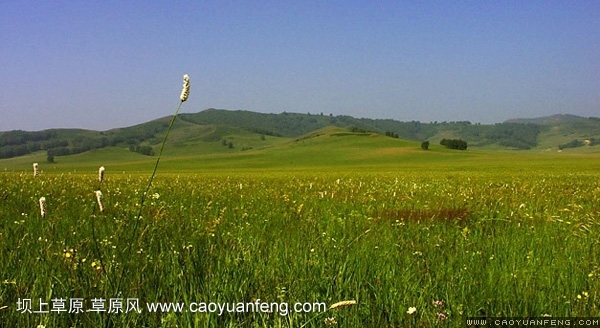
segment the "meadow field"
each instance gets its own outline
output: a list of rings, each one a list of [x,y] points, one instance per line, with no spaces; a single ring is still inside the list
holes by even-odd
[[[151,172],[152,160],[128,155],[112,161],[109,150],[61,159],[58,164],[43,163],[38,155],[0,164],[0,225],[0,327],[251,327],[463,327],[467,317],[574,316],[581,317],[600,316],[600,158],[597,154],[563,155],[489,152],[406,151],[383,147],[367,152],[344,152],[343,146],[324,148],[309,161],[302,144],[295,149],[235,156],[165,157],[147,195],[143,196]],[[45,169],[34,178],[30,166],[37,159]],[[101,164],[106,167],[105,179],[100,184],[97,171]],[[40,210],[39,197],[46,198],[44,217]],[[102,212],[94,191],[102,190]],[[353,148],[366,137],[358,137],[348,147]]]

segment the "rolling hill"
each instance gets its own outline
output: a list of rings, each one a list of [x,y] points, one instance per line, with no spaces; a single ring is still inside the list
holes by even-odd
[[[167,148],[173,156],[186,156],[194,154],[213,154],[217,156],[228,156],[235,153],[244,152],[250,154],[266,149],[276,149],[281,155],[293,148],[299,143],[314,142],[321,135],[333,136],[348,135],[352,138],[337,138],[344,141],[336,146],[342,149],[354,143],[357,153],[362,143],[351,141],[364,135],[376,141],[380,149],[386,148],[389,142],[395,142],[393,148],[407,147],[418,149],[421,141],[429,140],[432,145],[438,145],[441,139],[462,139],[468,143],[469,149],[494,150],[567,150],[571,152],[600,152],[600,147],[595,147],[600,141],[600,118],[585,118],[572,115],[558,115],[534,119],[514,119],[501,123],[488,125],[465,122],[441,122],[423,123],[415,121],[403,122],[387,119],[356,118],[349,116],[292,113],[268,114],[239,110],[235,111],[215,109],[208,109],[200,112],[180,114],[169,137]],[[0,158],[16,158],[32,154],[46,154],[48,161],[107,148],[151,156],[155,153],[168,127],[170,117],[165,117],[130,127],[100,131],[74,129],[53,129],[34,132],[14,130],[0,133]]]
[[[348,116],[337,116],[318,114],[303,114],[295,113],[267,114],[245,111],[234,111],[210,109],[194,114],[180,114],[180,120],[203,125],[208,124],[221,124],[238,127],[255,133],[293,138],[327,126],[334,126],[344,128],[356,128],[409,140],[420,141],[428,140],[436,144],[446,137],[466,140],[470,147],[490,149],[518,149],[522,150],[529,149],[539,150],[556,149],[566,149],[565,145],[576,144],[575,139],[585,145],[585,140],[589,140],[589,145],[600,143],[600,119],[579,117],[574,115],[558,115],[534,119],[515,119],[493,125],[473,124],[467,121],[422,123],[417,121],[403,122],[387,119],[356,118]]]
[[[561,114],[534,119],[530,119],[512,120],[518,122],[524,122],[536,124],[542,127],[538,144],[539,148],[549,150],[557,149],[561,150],[573,150],[575,147],[582,151],[598,151],[593,147],[585,147],[589,145],[597,145],[600,141],[600,118],[585,118],[567,114]]]

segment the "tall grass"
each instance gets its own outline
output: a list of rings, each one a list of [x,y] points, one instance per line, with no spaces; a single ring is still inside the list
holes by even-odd
[[[166,142],[179,112],[183,104],[189,98],[190,84],[189,76],[186,73],[183,77],[183,85],[180,97],[180,101],[175,113],[172,117],[162,142],[160,148],[153,170],[146,187],[140,197],[139,206],[139,210],[134,219],[133,231],[129,237],[129,242],[125,252],[131,252],[141,223],[142,215],[142,211],[156,173],[159,165]],[[119,276],[114,295],[117,297],[121,294],[120,290],[123,279],[126,275],[129,262],[125,262],[122,266],[121,273]]]
[[[396,174],[293,173],[232,175],[166,175],[156,178],[141,211],[139,201],[147,186],[147,177],[108,174],[102,186],[107,209],[93,218],[80,216],[98,206],[88,195],[95,176],[0,174],[0,256],[0,308],[0,321],[9,326],[44,326],[253,327],[322,327],[335,321],[339,327],[464,326],[465,316],[600,316],[598,226],[600,186],[597,174],[573,174],[557,171],[520,173],[501,171],[468,175]],[[356,300],[358,304],[317,313],[290,313],[284,317],[275,313],[198,313],[184,312],[104,314],[41,314],[17,312],[17,299],[32,298],[35,304],[57,298],[110,298],[115,294],[107,278],[125,272],[119,291],[122,298],[137,298],[142,302],[251,302],[257,299],[270,302],[324,302],[330,305],[342,300]],[[99,269],[92,241],[91,220],[95,220],[98,249],[106,264]],[[125,237],[135,230],[130,218],[140,211],[142,220],[132,245]],[[41,219],[37,202],[40,193],[47,195],[48,216]]]
[[[142,211],[160,162],[165,145],[176,118],[183,104],[189,98],[190,81],[187,73],[183,78],[183,85],[179,104],[170,122],[162,143],[152,172],[145,189],[139,197],[139,203],[135,205],[139,210],[131,222],[123,225],[121,221],[118,227],[112,231],[111,238],[116,238],[124,240],[126,246],[122,250],[120,263],[115,262],[117,255],[113,253],[111,261],[100,249],[99,244],[113,243],[105,239],[99,240],[96,228],[96,208],[93,206],[89,220],[91,231],[91,249],[93,256],[98,260],[90,262],[94,272],[105,276],[104,282],[107,290],[114,288],[113,292],[109,294],[115,299],[122,299],[121,286],[131,266],[131,258],[133,247],[138,237],[137,233],[142,223]],[[98,171],[98,184],[94,193],[99,213],[104,212],[104,200],[101,186],[104,179],[105,167],[101,166]],[[63,257],[73,265],[73,270],[78,267],[76,248],[64,248]],[[40,217],[44,219],[47,213],[46,198],[42,196],[39,200]],[[106,328],[112,325],[114,321],[107,317],[107,313],[102,310],[100,320]],[[44,303],[40,297],[40,307],[38,311],[51,313],[48,303]],[[18,297],[17,304],[17,311],[25,307],[24,312],[36,311],[32,308],[23,305]],[[34,178],[39,177],[39,163],[33,163]],[[132,225],[131,233],[127,236],[124,232],[128,230],[121,228],[127,225]],[[51,300],[64,305],[65,299],[56,297]],[[53,286],[48,291],[48,297],[53,294]],[[87,263],[87,258],[83,258],[81,264]],[[99,285],[93,284],[94,289]],[[7,279],[4,283],[10,283]],[[44,180],[41,185],[48,181]]]

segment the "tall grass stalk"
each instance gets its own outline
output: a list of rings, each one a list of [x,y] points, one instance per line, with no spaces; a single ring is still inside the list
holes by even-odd
[[[100,266],[104,271],[106,267],[104,259],[98,245],[98,238],[96,237],[95,224],[95,215],[96,207],[94,206],[90,217],[91,219],[91,231],[93,243],[93,249],[96,254],[100,263]],[[101,186],[104,179],[104,175],[105,169],[103,165],[99,169],[98,186],[94,193],[100,212],[103,212]],[[113,286],[112,281],[110,275],[107,275],[109,286]]]
[[[129,252],[132,250],[135,239],[140,223],[144,204],[158,168],[161,157],[167,140],[174,123],[183,104],[188,99],[190,86],[189,76],[186,73],[183,77],[183,86],[179,104],[171,120],[162,142],[155,165],[147,185],[141,196],[139,204],[139,209],[135,219],[133,230],[131,234],[127,248],[125,249],[125,253]],[[121,272],[116,287],[114,295],[118,297],[120,288],[124,278],[129,261],[123,261]]]

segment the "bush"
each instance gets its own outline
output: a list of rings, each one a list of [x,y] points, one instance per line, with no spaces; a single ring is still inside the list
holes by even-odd
[[[585,145],[586,144],[582,141],[577,140],[579,139],[575,139],[568,143],[559,145],[558,147],[560,150],[568,148],[575,148],[580,147]]]
[[[460,139],[442,139],[439,143],[447,148],[451,149],[466,150],[467,148],[467,142]]]
[[[156,155],[155,154],[153,148],[150,146],[141,146],[137,145],[139,146],[130,146],[129,149],[131,151],[139,153],[143,155],[150,156]]]

